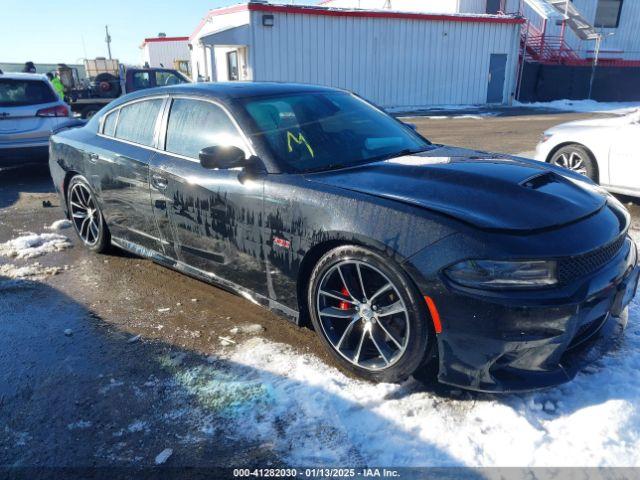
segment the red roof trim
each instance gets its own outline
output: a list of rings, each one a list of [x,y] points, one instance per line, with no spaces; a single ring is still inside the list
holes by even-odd
[[[361,10],[342,9],[312,6],[298,6],[282,5],[260,4],[252,3],[247,5],[248,10],[255,11],[278,13],[304,14],[311,15],[346,17],[379,18],[387,18],[417,20],[432,21],[443,21],[477,23],[517,24],[521,24],[525,22],[524,18],[510,16],[492,15],[437,14],[418,13],[389,11]]]
[[[193,32],[189,37],[189,40],[193,39],[211,17],[221,15],[250,10],[248,4],[245,3],[211,10],[202,19],[196,28]]]
[[[145,38],[143,42],[143,45],[147,43],[162,42],[182,41],[186,41],[189,40],[189,36],[181,36],[179,37],[159,37]]]
[[[317,6],[304,6],[280,5],[253,3],[246,3],[212,10],[204,17],[188,39],[193,39],[211,17],[243,11],[256,11],[278,13],[305,14],[309,15],[347,17],[376,18],[387,18],[432,21],[444,21],[474,23],[517,24],[525,24],[525,18],[501,15],[476,15],[454,14],[435,14],[389,11],[363,10],[342,9]]]

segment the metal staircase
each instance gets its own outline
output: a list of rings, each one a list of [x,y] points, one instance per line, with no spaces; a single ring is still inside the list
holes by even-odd
[[[598,38],[598,33],[593,25],[592,25],[583,17],[581,13],[570,0],[545,0],[563,15],[566,13],[567,19],[566,25],[575,32],[578,37],[583,40],[594,40]]]
[[[522,43],[526,61],[531,61],[549,64],[577,64],[583,61],[577,53],[566,43],[562,37],[545,35],[544,32],[536,28],[531,22],[527,22],[522,31]]]

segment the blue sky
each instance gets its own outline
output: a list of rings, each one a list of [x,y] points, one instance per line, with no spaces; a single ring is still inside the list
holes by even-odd
[[[0,5],[0,62],[24,62],[30,60],[36,63],[79,63],[83,57],[107,56],[104,28],[108,24],[112,40],[111,48],[113,57],[125,63],[139,64],[141,60],[141,52],[138,48],[145,37],[151,37],[163,32],[170,36],[189,35],[209,9],[237,3],[241,0],[118,0],[1,0]],[[314,1],[288,0],[277,3],[317,3]]]

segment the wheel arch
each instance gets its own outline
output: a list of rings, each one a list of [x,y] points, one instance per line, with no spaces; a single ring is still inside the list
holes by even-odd
[[[400,255],[400,254],[387,245],[374,239],[351,233],[347,234],[344,232],[334,232],[325,235],[324,239],[316,243],[304,254],[299,267],[296,278],[296,294],[298,306],[299,318],[298,324],[301,326],[311,327],[311,323],[306,303],[306,294],[312,270],[318,262],[326,253],[335,248],[350,245],[367,248],[398,261],[398,265],[402,265],[404,259]]]
[[[69,170],[65,172],[65,173],[62,185],[62,191],[65,204],[64,207],[64,212],[69,220],[70,213],[68,207],[68,190],[69,184],[72,178],[78,175],[81,175],[81,173],[73,170]]]
[[[589,155],[596,170],[596,183],[600,183],[601,171],[600,166],[596,157],[593,152],[589,147],[584,144],[577,141],[564,141],[554,146],[549,152],[545,160],[546,163],[550,163],[554,155],[561,149],[565,147],[574,145],[583,148],[587,153]]]

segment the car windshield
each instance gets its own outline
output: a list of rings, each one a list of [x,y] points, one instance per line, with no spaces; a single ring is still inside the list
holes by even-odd
[[[25,106],[56,102],[58,100],[52,89],[42,80],[28,80],[18,79],[0,78],[0,107],[12,107]]]
[[[337,92],[327,92],[244,99],[245,108],[258,127],[256,139],[264,142],[275,158],[292,172],[309,172],[343,168],[422,151],[429,149],[431,144],[409,128],[355,96],[347,93]]]

